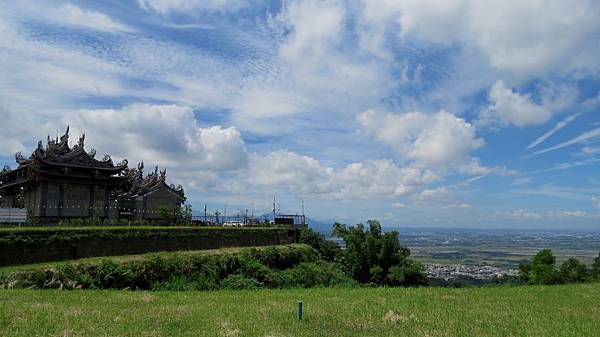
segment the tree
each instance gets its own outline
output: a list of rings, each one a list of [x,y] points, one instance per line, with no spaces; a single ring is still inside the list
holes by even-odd
[[[544,249],[540,251],[534,256],[532,263],[534,265],[545,265],[554,266],[556,259],[554,255],[553,254],[551,249]]]
[[[173,225],[175,220],[174,210],[169,207],[165,205],[161,205],[158,207],[158,211],[164,225]]]
[[[181,209],[180,214],[182,223],[186,225],[190,225],[192,222],[192,205],[188,204],[185,204]]]
[[[308,244],[319,252],[324,260],[332,262],[337,257],[341,254],[341,250],[339,246],[334,242],[324,239],[326,238],[322,235],[309,228],[301,231],[300,236],[299,242],[301,243]]]
[[[598,256],[598,257],[595,258],[593,264],[592,262],[591,271],[592,277],[597,278],[595,279],[600,279],[600,252]]]
[[[535,255],[531,263],[523,263],[519,265],[519,280],[526,284],[557,284],[562,282],[561,276],[559,271],[555,269],[556,258],[555,257],[550,249],[543,249]]]
[[[398,231],[393,231],[384,233],[379,222],[375,220],[368,220],[368,229],[362,223],[351,227],[336,222],[333,227],[333,234],[343,239],[347,247],[336,261],[340,264],[343,270],[357,281],[361,283],[373,282],[379,284],[388,284],[394,286],[401,286],[418,285],[426,283],[427,278],[423,271],[423,266],[409,260],[410,250],[400,245]],[[389,276],[393,269],[395,275]]]
[[[585,282],[588,276],[588,272],[586,266],[574,257],[572,257],[562,263],[560,267],[560,274],[562,282],[567,283],[572,283]]]

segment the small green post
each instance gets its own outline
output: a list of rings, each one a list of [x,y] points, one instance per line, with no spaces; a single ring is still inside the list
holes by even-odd
[[[303,301],[298,301],[297,306],[297,315],[298,321],[300,321],[302,320],[303,312]]]

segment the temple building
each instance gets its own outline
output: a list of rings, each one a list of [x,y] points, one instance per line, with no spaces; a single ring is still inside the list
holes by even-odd
[[[96,150],[85,151],[84,147],[85,135],[81,137],[75,145],[69,147],[69,127],[64,135],[55,139],[48,138],[46,146],[40,141],[37,147],[30,157],[26,158],[19,152],[14,156],[18,165],[14,170],[6,166],[0,173],[0,207],[6,207],[26,209],[29,218],[42,223],[55,223],[61,220],[79,218],[98,217],[102,219],[117,219],[121,218],[155,220],[160,218],[159,207],[163,206],[174,210],[179,209],[186,200],[182,186],[166,185],[166,170],[159,172],[158,169],[144,177],[143,162],[134,169],[129,169],[127,160],[114,164],[110,156],[106,155],[100,160],[96,159]]]

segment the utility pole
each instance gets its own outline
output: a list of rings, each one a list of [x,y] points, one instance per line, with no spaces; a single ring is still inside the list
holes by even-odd
[[[204,221],[206,225],[207,222],[207,204],[205,204],[204,207]]]
[[[273,215],[275,221],[276,213],[276,200],[274,195],[273,198]]]
[[[224,212],[223,217],[224,221],[227,221],[227,204],[225,204],[224,207]]]

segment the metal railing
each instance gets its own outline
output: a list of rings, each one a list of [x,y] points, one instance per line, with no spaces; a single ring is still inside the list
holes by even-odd
[[[8,223],[21,224],[26,223],[27,219],[27,209],[9,208],[0,208],[0,223]]]

